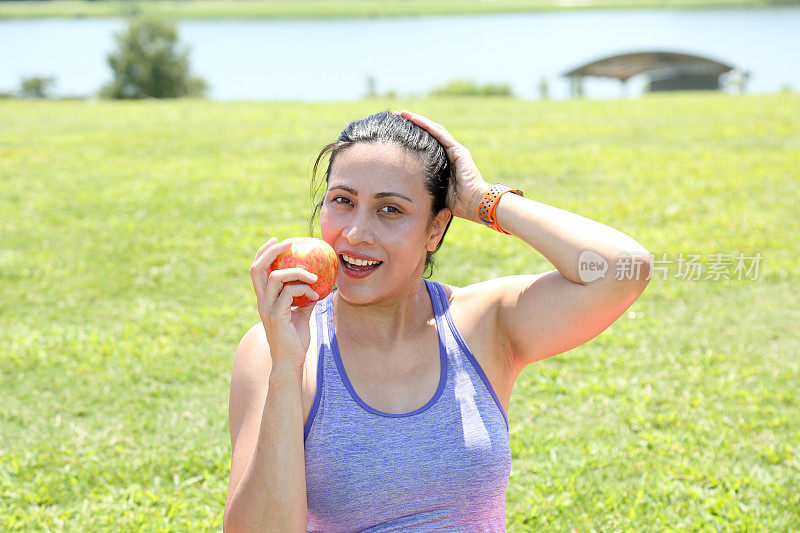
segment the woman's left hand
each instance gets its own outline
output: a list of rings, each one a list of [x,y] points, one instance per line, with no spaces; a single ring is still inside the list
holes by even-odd
[[[462,145],[441,125],[421,115],[405,110],[393,113],[413,122],[430,133],[444,148],[455,175],[455,190],[451,187],[448,196],[447,203],[455,216],[481,223],[478,214],[478,207],[481,199],[491,186],[483,178],[474,162],[468,149]]]

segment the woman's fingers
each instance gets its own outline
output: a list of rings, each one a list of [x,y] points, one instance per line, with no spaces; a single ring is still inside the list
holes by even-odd
[[[294,297],[305,296],[312,300],[316,300],[319,298],[318,294],[307,285],[303,284],[289,284],[284,285],[273,307],[274,310],[287,309],[291,307]]]
[[[433,135],[440,143],[446,149],[454,148],[460,146],[454,137],[440,124],[419,114],[413,113],[407,110],[403,110],[397,113],[402,117],[412,121]]]
[[[309,298],[317,299],[318,295],[308,286],[319,280],[317,275],[302,268],[286,268],[268,272],[270,267],[277,257],[291,248],[291,242],[285,241],[278,243],[275,238],[271,238],[260,248],[250,269],[251,276],[257,296],[265,308],[274,308],[285,286],[292,285],[297,285],[301,287],[301,293],[305,290]]]
[[[263,296],[265,287],[267,282],[267,271],[278,255],[287,251],[291,248],[291,243],[286,242],[282,243],[274,243],[270,244],[271,238],[260,250],[250,268],[250,273],[256,294],[259,298]]]
[[[281,246],[282,250],[278,254],[289,249],[289,244],[287,239],[279,243],[276,237],[272,237],[259,248],[254,259],[254,262],[258,260],[265,253],[273,247],[277,246]]]
[[[311,290],[308,285],[316,282],[318,278],[317,275],[300,268],[278,269],[270,273],[267,279],[265,290],[266,302],[272,302],[277,300],[282,292],[288,286],[292,286],[296,284],[289,282],[299,282],[298,286],[306,287]]]
[[[267,242],[260,247],[256,254],[254,258],[254,263],[262,253],[272,245],[276,243],[277,241],[276,237],[271,237]]]
[[[272,242],[274,238],[273,238],[260,248],[252,265],[251,270],[255,267],[266,270],[280,254],[290,250],[291,246],[291,242],[285,241],[278,243]]]

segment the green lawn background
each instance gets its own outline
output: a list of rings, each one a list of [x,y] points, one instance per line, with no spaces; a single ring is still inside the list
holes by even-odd
[[[528,367],[519,378],[509,409],[513,470],[507,494],[508,530],[606,531],[623,530],[797,530],[800,526],[800,409],[798,405],[798,171],[800,167],[800,94],[734,96],[718,93],[672,93],[627,100],[539,101],[467,98],[327,103],[218,103],[201,100],[116,102],[0,100],[0,515],[0,530],[175,531],[220,530],[230,465],[227,405],[233,353],[244,332],[258,320],[248,268],[258,247],[269,238],[307,234],[309,172],[315,153],[352,120],[383,109],[409,108],[442,123],[470,150],[487,180],[520,186],[528,197],[595,219],[631,235],[658,257],[699,254],[705,267],[714,253],[762,255],[757,280],[682,280],[674,263],[666,265],[669,280],[653,279],[644,294],[614,325],[586,345]],[[459,286],[498,276],[542,272],[553,267],[523,241],[456,219],[440,251],[434,279]]]

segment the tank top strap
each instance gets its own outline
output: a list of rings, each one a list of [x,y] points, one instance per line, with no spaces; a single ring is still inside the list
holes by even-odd
[[[448,354],[452,354],[452,345],[455,344],[459,335],[452,322],[449,316],[449,304],[446,293],[440,283],[424,279],[431,297],[438,331],[440,338],[448,347]]]
[[[326,318],[332,313],[331,308],[331,304],[333,293],[332,291],[323,301],[319,302],[315,305],[314,313],[316,322],[316,340],[315,338],[317,359],[316,374],[316,385],[314,399],[308,417],[304,426],[304,442],[305,442],[315,417],[320,404],[325,380],[325,353],[330,351],[330,337],[328,331],[328,322]]]
[[[434,309],[439,330],[446,338],[448,357],[452,357],[472,366],[475,373],[482,382],[497,407],[502,414],[507,431],[510,431],[508,416],[486,374],[470,349],[457,327],[451,313],[448,299],[445,291],[439,282],[425,280],[433,295]]]
[[[316,339],[318,351],[317,352],[319,355],[319,347],[325,345],[325,346],[329,345],[329,337],[327,331],[327,321],[325,319],[329,310],[332,299],[333,291],[322,301],[317,303],[315,307],[314,313],[316,317],[316,324],[317,332]]]
[[[443,338],[443,333],[447,327],[445,319],[445,311],[446,295],[441,287],[437,282],[424,279],[427,288],[431,298],[438,331],[439,331],[440,338]]]

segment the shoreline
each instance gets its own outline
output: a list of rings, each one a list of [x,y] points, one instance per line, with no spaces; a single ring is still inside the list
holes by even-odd
[[[778,4],[764,0],[682,0],[669,2],[653,0],[545,0],[529,2],[502,0],[488,4],[479,0],[460,0],[444,3],[429,1],[404,2],[400,0],[377,1],[373,0],[329,3],[322,0],[312,0],[289,2],[241,0],[237,1],[207,0],[187,0],[182,2],[147,0],[124,2],[116,0],[79,1],[71,0],[54,0],[46,2],[0,2],[0,20],[12,20],[54,18],[114,18],[149,15],[170,19],[241,19],[248,20],[271,19],[278,20],[359,18],[382,18],[504,14],[585,10],[676,9],[738,9],[800,7],[800,0],[793,0]]]

